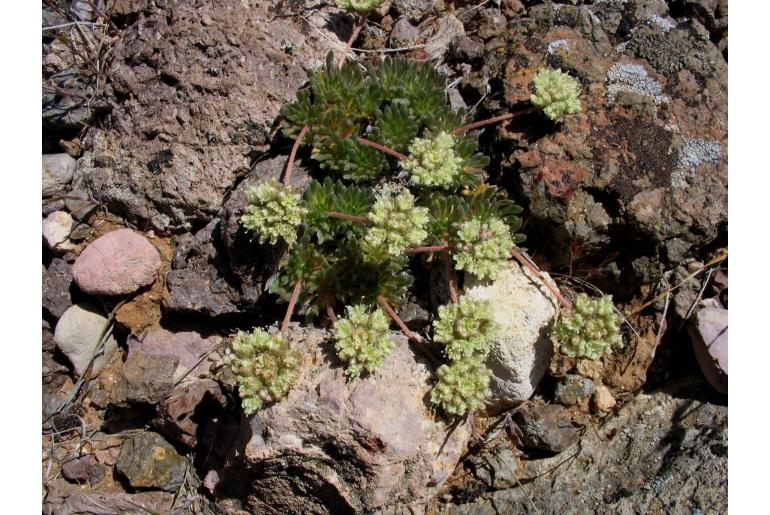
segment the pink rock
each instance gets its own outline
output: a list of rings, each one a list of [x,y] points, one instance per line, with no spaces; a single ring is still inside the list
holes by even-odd
[[[143,236],[129,229],[120,229],[104,235],[93,242],[80,254],[73,267],[73,276],[80,289],[87,293],[99,295],[122,295],[132,293],[145,286],[152,284],[156,277],[161,265],[161,258],[156,248]]]
[[[128,339],[129,357],[137,349],[151,356],[172,356],[178,358],[179,362],[174,374],[174,381],[180,381],[184,375],[185,380],[192,380],[207,373],[211,365],[210,361],[205,359],[196,366],[201,357],[215,347],[221,339],[215,336],[204,338],[197,332],[192,331],[173,333],[164,329],[158,329],[147,334],[141,341],[133,338]],[[195,369],[188,374],[186,373],[195,365]]]
[[[429,369],[422,360],[418,360],[405,337],[394,333],[395,348],[374,373],[354,380],[346,380],[343,368],[333,355],[328,332],[307,329],[293,332],[290,337],[305,356],[302,371],[286,398],[257,412],[250,421],[251,439],[227,460],[233,467],[217,471],[220,479],[217,489],[226,488],[239,477],[251,485],[246,509],[251,513],[308,513],[307,505],[320,505],[313,513],[374,513],[396,502],[422,506],[438,492],[454,470],[469,441],[470,429],[467,423],[456,425],[436,412],[427,400],[433,381]]]

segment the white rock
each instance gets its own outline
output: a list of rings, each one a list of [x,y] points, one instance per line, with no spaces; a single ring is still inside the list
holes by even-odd
[[[62,211],[55,211],[47,216],[42,222],[42,238],[47,247],[51,249],[55,249],[65,242],[71,233],[73,224],[73,218],[69,213]]]
[[[558,303],[549,290],[530,272],[511,260],[495,282],[482,283],[466,275],[466,294],[474,299],[491,301],[493,308],[493,318],[499,328],[498,336],[488,359],[487,364],[493,373],[491,384],[492,393],[486,405],[489,410],[494,411],[529,398],[543,377],[552,356],[553,348],[550,332],[558,310]],[[542,273],[546,280],[550,280],[546,273]]]
[[[72,181],[77,162],[74,158],[64,152],[59,154],[47,154],[42,156],[42,190],[43,196],[49,196],[61,190],[63,186],[68,184]]]
[[[86,371],[92,355],[107,322],[107,318],[103,316],[93,307],[85,304],[71,306],[62,316],[55,327],[54,340],[58,348],[65,354],[72,364],[79,377]],[[105,343],[103,353],[95,359],[92,372],[94,376],[100,372],[117,348],[117,342],[111,335]]]

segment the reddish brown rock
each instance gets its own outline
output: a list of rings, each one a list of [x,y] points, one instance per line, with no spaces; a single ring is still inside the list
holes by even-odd
[[[80,289],[87,293],[98,295],[122,295],[132,293],[154,281],[161,266],[161,257],[157,250],[146,238],[130,229],[119,229],[104,235],[93,242],[80,254],[73,267],[73,276]]]
[[[161,401],[157,408],[157,417],[154,423],[155,427],[169,437],[190,447],[195,447],[198,441],[198,432],[200,423],[212,418],[215,412],[222,412],[227,402],[218,383],[212,380],[200,380],[177,388],[165,399]]]

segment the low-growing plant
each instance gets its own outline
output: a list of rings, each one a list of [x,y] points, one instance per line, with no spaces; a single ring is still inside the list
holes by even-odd
[[[580,293],[576,299],[572,310],[562,316],[555,326],[555,334],[561,345],[561,352],[567,356],[584,357],[591,359],[596,359],[623,345],[622,337],[620,333],[621,317],[616,313],[611,296],[607,295],[596,299],[589,298],[585,293]]]
[[[525,239],[520,233],[522,209],[498,189],[483,182],[489,158],[479,152],[474,129],[542,109],[548,117],[563,116],[579,108],[577,83],[558,74],[536,76],[532,108],[468,124],[465,111],[452,109],[447,99],[445,79],[432,66],[403,59],[384,59],[363,69],[358,62],[345,62],[345,52],[336,64],[330,53],[323,68],[309,74],[309,87],[298,92],[296,101],[281,108],[281,125],[284,135],[295,139],[283,180],[264,183],[249,191],[250,207],[242,222],[262,244],[284,241],[290,249],[269,289],[289,304],[281,329],[286,330],[297,305],[311,318],[326,317],[334,327],[336,349],[350,379],[375,370],[393,348],[386,315],[435,363],[439,379],[430,398],[449,415],[461,415],[482,407],[491,376],[484,363],[494,335],[490,305],[458,297],[458,271],[493,280],[507,259],[522,257],[514,246]],[[443,345],[448,365],[435,356],[435,346],[406,326],[395,310],[406,300],[413,281],[410,263],[421,259],[424,267],[443,266],[451,304],[439,307],[433,340]],[[302,145],[308,146],[324,180],[312,180],[302,195],[289,186],[296,154]],[[337,1],[338,5],[361,14],[351,40],[379,1]],[[346,317],[338,320],[336,311],[348,305]]]

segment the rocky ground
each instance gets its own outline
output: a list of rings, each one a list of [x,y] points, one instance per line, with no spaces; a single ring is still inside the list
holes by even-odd
[[[467,285],[468,295],[499,300],[495,317],[505,330],[490,360],[495,376],[488,412],[460,422],[442,419],[426,402],[431,368],[402,343],[380,371],[356,382],[346,382],[324,329],[294,325],[290,336],[305,353],[301,377],[285,400],[246,418],[220,356],[228,338],[238,330],[277,323],[284,309],[265,288],[275,270],[275,255],[253,243],[240,225],[249,184],[282,174],[291,143],[280,135],[277,114],[330,52],[341,53],[354,19],[323,0],[114,1],[96,2],[43,2],[43,99],[42,483],[44,513],[638,513],[721,513],[727,511],[727,0],[451,1],[392,0],[372,15],[356,43],[360,61],[377,58],[385,48],[415,60],[429,60],[447,76],[448,97],[478,120],[526,105],[533,72],[542,65],[563,69],[581,81],[583,111],[558,126],[532,115],[481,132],[482,149],[492,158],[488,177],[524,206],[525,246],[536,263],[566,292],[610,292],[626,318],[623,350],[600,360],[575,360],[558,354],[547,334],[556,314],[552,297],[515,264],[491,287]],[[425,306],[407,303],[400,315],[417,332],[432,320]],[[317,166],[301,151],[294,181],[301,186]]]

